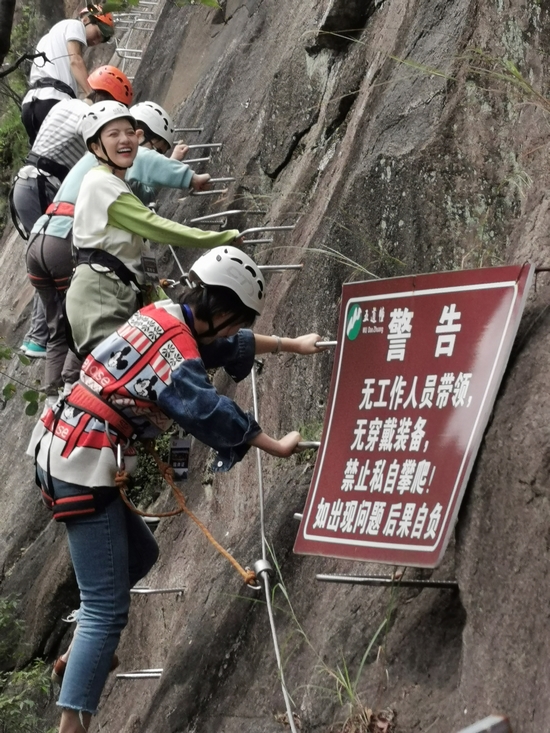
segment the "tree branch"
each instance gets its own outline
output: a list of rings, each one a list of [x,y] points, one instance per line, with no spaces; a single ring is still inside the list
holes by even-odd
[[[14,15],[16,2],[15,0],[0,0],[0,64],[2,64],[10,49],[10,41]]]
[[[21,56],[13,63],[5,68],[0,69],[0,78],[3,78],[11,73],[17,69],[24,61],[29,60],[33,60],[37,58],[43,58],[44,63],[48,62],[46,55],[43,51],[39,53],[26,53]]]

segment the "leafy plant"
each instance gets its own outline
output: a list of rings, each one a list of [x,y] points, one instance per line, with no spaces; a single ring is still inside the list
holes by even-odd
[[[0,675],[0,733],[56,733],[54,728],[46,727],[42,713],[49,701],[49,694],[50,690],[48,665],[43,660],[35,660],[30,667]]]
[[[17,391],[17,385],[24,387],[25,391],[21,396],[26,403],[25,414],[33,417],[38,411],[40,403],[45,399],[46,395],[24,382],[10,375],[0,368],[0,375],[6,376],[10,380],[2,389],[2,398],[0,401],[0,409],[3,409],[8,401],[16,395]],[[0,360],[11,360],[15,355],[23,365],[28,366],[31,362],[26,355],[16,352],[5,344],[5,343],[0,337]]]
[[[41,660],[35,660],[28,668],[0,673],[0,733],[54,733],[54,729],[47,729],[41,713],[49,701],[49,671],[46,663]],[[0,658],[7,661],[23,637],[25,629],[23,623],[18,616],[18,600],[15,596],[0,597]]]
[[[323,422],[319,420],[320,421],[315,421],[299,426],[298,430],[304,442],[317,441],[321,440],[323,426]],[[317,448],[309,448],[307,449],[296,453],[296,463],[310,463],[315,461],[317,454]]]
[[[123,12],[139,5],[139,0],[107,0],[109,1],[102,4],[102,9],[104,13],[112,13]]]
[[[0,235],[4,226],[7,212],[7,194],[13,175],[23,163],[28,149],[27,135],[20,118],[20,104],[27,88],[26,71],[24,64],[4,78],[0,79],[0,202]],[[37,37],[39,15],[34,7],[29,4],[23,7],[11,35],[11,49],[5,60],[7,66],[33,48]]]
[[[18,602],[15,596],[0,597],[0,658],[6,660],[9,655],[19,642],[23,633],[23,625],[17,614],[17,610]]]
[[[138,467],[134,475],[132,483],[128,490],[127,494],[131,501],[137,506],[146,507],[153,503],[159,496],[163,488],[163,480],[159,472],[157,465],[154,460],[138,442],[136,445],[138,456]],[[155,448],[160,458],[166,462],[169,458],[171,434],[165,434],[158,438],[155,443]]]

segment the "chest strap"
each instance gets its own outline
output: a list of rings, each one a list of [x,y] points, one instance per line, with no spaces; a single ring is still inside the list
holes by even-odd
[[[119,435],[128,440],[136,437],[136,433],[133,426],[130,421],[115,408],[81,384],[77,384],[69,395],[65,399],[66,404],[81,410],[101,421],[109,423],[109,427],[116,431]]]

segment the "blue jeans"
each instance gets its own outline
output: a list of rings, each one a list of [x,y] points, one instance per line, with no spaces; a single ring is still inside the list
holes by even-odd
[[[121,633],[127,623],[130,600],[130,589],[148,573],[158,558],[158,546],[152,534],[141,517],[131,512],[118,496],[106,509],[96,514],[72,519],[66,523],[70,552],[80,592],[81,603],[78,615],[78,623],[62,684],[58,705],[61,707],[96,714],[99,701]],[[87,493],[88,489],[51,478],[56,499],[80,492]],[[44,483],[43,472],[38,468],[39,479]]]

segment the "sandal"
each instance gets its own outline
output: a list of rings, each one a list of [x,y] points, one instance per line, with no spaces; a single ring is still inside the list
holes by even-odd
[[[51,675],[51,680],[60,686],[62,682],[66,667],[67,663],[60,655],[54,663]],[[119,665],[119,659],[117,655],[118,654],[114,654],[111,662],[110,671],[115,670]]]

